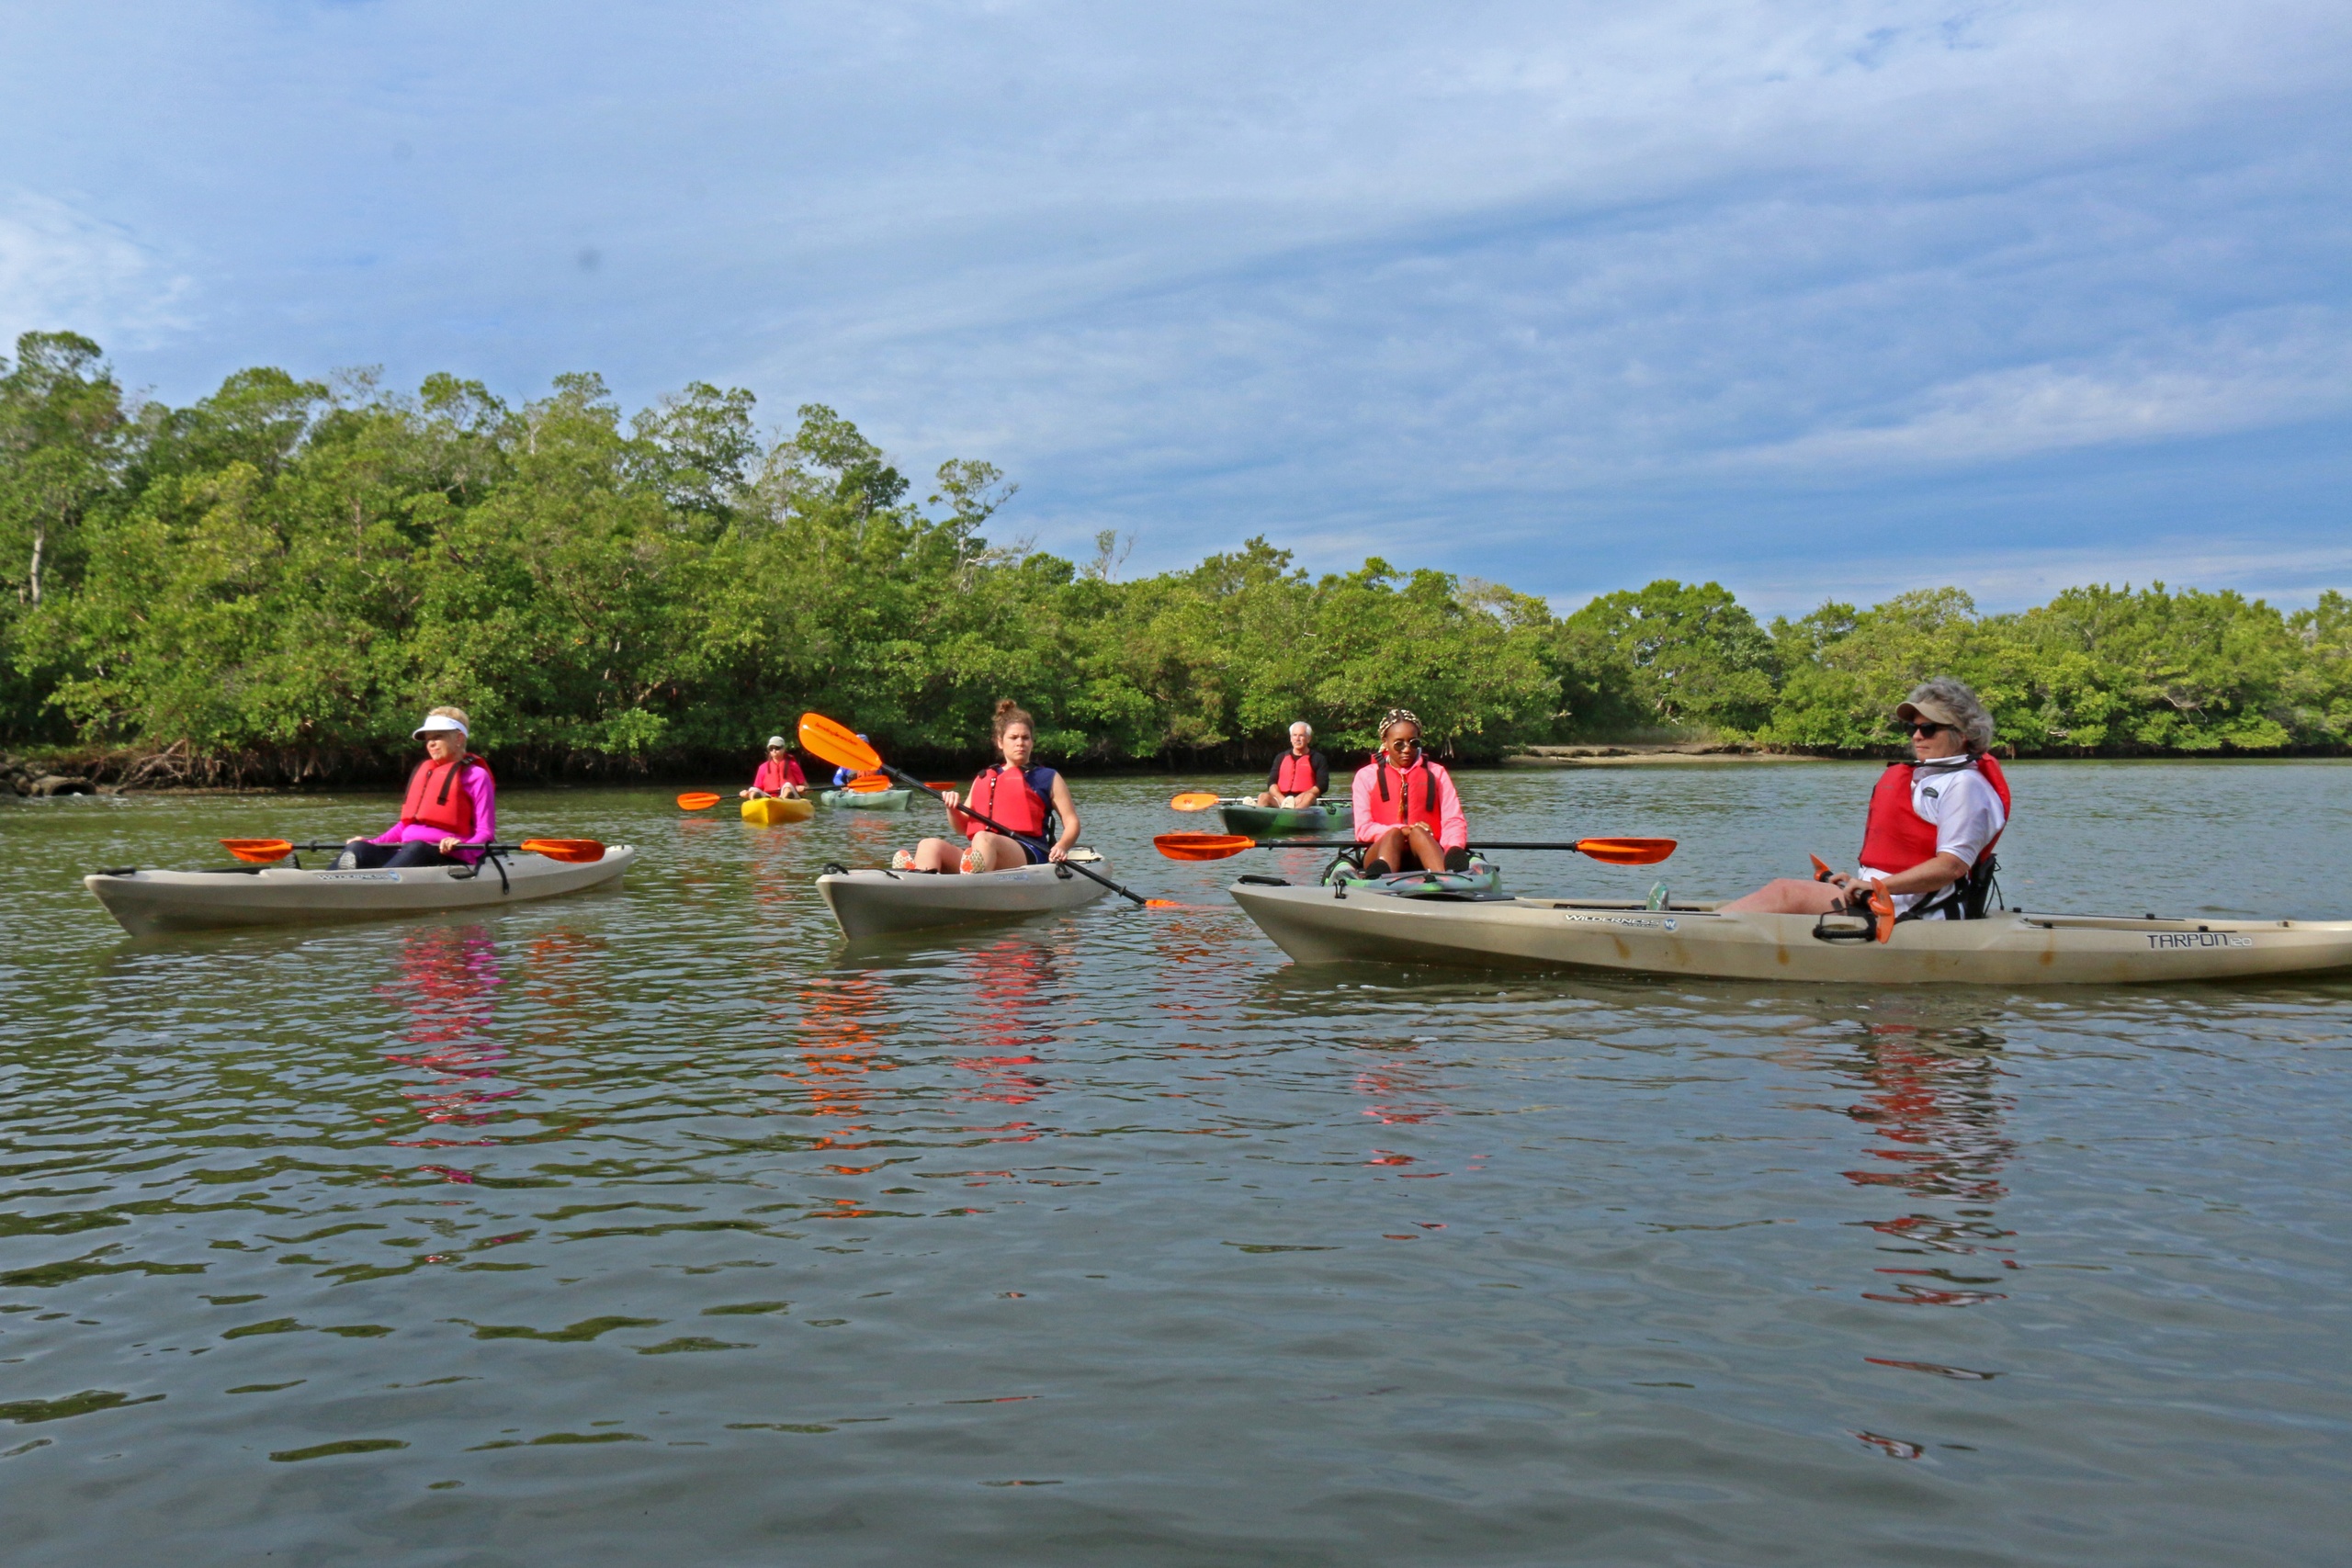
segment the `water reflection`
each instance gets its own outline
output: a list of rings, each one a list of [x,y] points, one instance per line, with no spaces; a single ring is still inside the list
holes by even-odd
[[[1984,1030],[1876,1022],[1866,1025],[1843,1072],[1866,1090],[1844,1113],[1882,1141],[1863,1152],[1875,1164],[1842,1172],[1857,1187],[1893,1190],[1915,1204],[1950,1204],[1948,1209],[1912,1208],[1890,1217],[1859,1222],[1885,1238],[1880,1250],[1950,1263],[1878,1267],[1892,1288],[1862,1292],[1865,1300],[1908,1306],[1967,1307],[2007,1299],[2007,1292],[1984,1288],[2003,1282],[2003,1273],[1981,1271],[1997,1263],[2006,1271],[2018,1268],[2004,1241],[2014,1234],[1997,1224],[1995,1206],[2008,1194],[2001,1174],[2015,1148],[2003,1122],[2014,1106],[2002,1086],[2006,1073],[1996,1054],[2003,1041]]]
[[[425,1128],[473,1129],[489,1123],[499,1103],[522,1092],[518,1087],[497,1088],[507,1052],[491,1038],[502,974],[495,943],[485,925],[472,924],[416,929],[405,934],[393,967],[398,977],[377,990],[410,1015],[402,1038],[409,1049],[386,1052],[387,1061],[433,1075],[430,1082],[402,1089]],[[387,1140],[394,1147],[433,1149],[493,1144],[494,1138],[453,1136],[428,1131],[424,1135]],[[471,1181],[470,1173],[437,1166],[425,1168],[456,1181]]]
[[[1051,1091],[1047,1078],[1034,1069],[1043,1062],[1039,1054],[1057,1043],[1051,1025],[1056,976],[1052,948],[1011,937],[967,951],[960,964],[967,977],[958,989],[967,1005],[957,1010],[982,1048],[978,1054],[955,1058],[957,1070],[976,1076],[978,1081],[958,1093],[965,1101],[1025,1105]]]

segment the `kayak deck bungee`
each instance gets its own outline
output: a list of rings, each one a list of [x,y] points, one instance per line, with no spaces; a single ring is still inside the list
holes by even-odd
[[[1861,938],[1854,922],[1796,915],[1724,913],[1704,903],[1654,909],[1634,902],[1538,897],[1473,899],[1413,898],[1246,878],[1229,889],[1239,907],[1296,963],[1312,964],[1365,961],[1492,967],[1578,968],[1695,977],[1866,984],[2111,985],[2223,980],[2352,969],[2352,921],[2255,920],[2075,916],[2002,910],[1982,919],[1901,921],[1884,942]]]
[[[607,846],[601,859],[585,863],[567,863],[535,854],[512,855],[477,868],[441,866],[366,870],[309,870],[274,865],[207,871],[130,870],[87,874],[85,885],[126,931],[137,936],[250,926],[366,919],[508,905],[569,894],[616,882],[635,858],[633,846]]]
[[[816,883],[844,935],[852,939],[1025,918],[1080,908],[1104,897],[1109,890],[1100,883],[1049,863],[991,872],[940,874],[908,871],[828,869]],[[1102,858],[1090,850],[1072,850],[1070,858],[1099,871],[1108,869]]]
[[[888,811],[903,811],[908,809],[914,792],[902,788],[879,791],[860,792],[845,789],[831,789],[821,792],[817,798],[825,807]]]
[[[1464,871],[1429,871],[1422,869],[1390,873],[1375,878],[1363,877],[1358,867],[1344,859],[1335,859],[1321,879],[1322,886],[1408,897],[1486,900],[1502,897],[1500,872],[1493,863],[1475,858]]]
[[[1306,807],[1269,807],[1254,805],[1223,805],[1218,811],[1227,832],[1259,837],[1275,834],[1309,833],[1349,830],[1352,826],[1352,801],[1343,801]]]
[[[771,826],[795,823],[807,820],[815,815],[816,804],[805,797],[790,798],[766,797],[744,799],[741,806],[741,816],[744,821],[759,826]]]

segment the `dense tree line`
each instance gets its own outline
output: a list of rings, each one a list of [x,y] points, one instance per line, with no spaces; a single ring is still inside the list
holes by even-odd
[[[1885,748],[1889,694],[1925,673],[1951,671],[1977,683],[2020,749],[2098,751],[2339,748],[2352,739],[2352,604],[2339,592],[2292,616],[2233,593],[2081,588],[2021,615],[1982,615],[1953,588],[1761,625],[1720,586],[1661,582],[1600,598],[1564,618],[1510,589],[1368,559],[1358,571],[1312,578],[1263,539],[1182,571],[1117,582],[1113,538],[1087,566],[982,535],[1013,488],[987,462],[953,460],[918,488],[846,419],[810,404],[788,440],[763,442],[751,393],[698,384],[627,418],[594,376],[560,377],[547,398],[513,407],[477,383],[435,375],[413,396],[248,369],[189,408],[129,403],[95,344],[69,333],[26,333],[0,379],[0,740],[167,751],[197,773],[292,779],[381,772],[427,703],[462,703],[503,765],[525,772],[619,771],[740,757],[805,706],[839,715],[908,757],[969,753],[995,697],[1012,694],[1037,711],[1048,755],[1102,761],[1263,757],[1302,715],[1340,750],[1367,746],[1378,712],[1401,702],[1424,715],[1433,742],[1474,759],[1534,741],[1696,733],[1836,751]]]

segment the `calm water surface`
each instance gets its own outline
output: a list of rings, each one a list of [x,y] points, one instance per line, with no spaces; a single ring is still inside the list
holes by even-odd
[[[2340,1561],[2352,1529],[2352,983],[2070,992],[1894,991],[1291,967],[1217,890],[1233,869],[1151,859],[1173,780],[1080,780],[1090,833],[1121,874],[1191,907],[1140,914],[1106,901],[1072,918],[868,952],[842,948],[809,882],[825,860],[871,863],[910,828],[881,815],[772,829],[679,815],[655,789],[510,794],[510,827],[641,845],[625,890],[467,919],[129,942],[74,880],[98,864],[217,864],[221,834],[343,835],[382,820],[390,796],[1,803],[0,1475],[12,1563],[2282,1563]],[[2031,908],[2352,915],[2352,770],[2336,765],[2022,765],[2008,895]],[[1849,861],[1871,769],[1825,765],[1467,775],[1474,822],[1509,834],[1673,833],[1676,896],[1727,895],[1821,852]],[[1510,867],[1523,890],[1645,890],[1652,876],[1528,854]]]

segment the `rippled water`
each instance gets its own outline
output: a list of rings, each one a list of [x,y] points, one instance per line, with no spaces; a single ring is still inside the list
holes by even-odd
[[[1175,780],[1080,780],[1090,832],[1120,874],[1193,908],[1139,914],[1108,901],[1067,919],[874,951],[844,952],[808,881],[822,861],[876,859],[910,824],[874,815],[766,830],[676,814],[663,790],[514,793],[513,826],[642,845],[626,889],[474,918],[129,942],[74,880],[96,865],[215,863],[217,835],[357,831],[387,797],[0,803],[0,1482],[14,1562],[1409,1563],[2299,1563],[2337,1560],[2347,1534],[2352,983],[2079,992],[1896,991],[1290,967],[1217,891],[1235,866],[1172,866],[1143,850]],[[2336,765],[2020,766],[2009,896],[2033,907],[2352,915],[2352,772]],[[1676,897],[1729,894],[1821,851],[1849,859],[1871,770],[1826,765],[1466,775],[1475,822],[1511,832],[1672,832]],[[1520,856],[1521,887],[1643,890],[1653,876]]]

